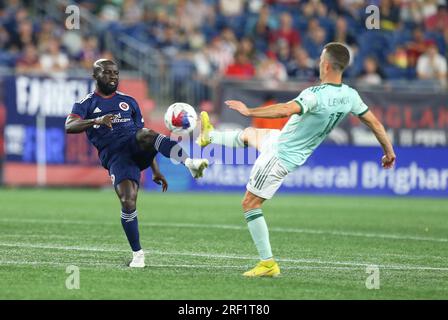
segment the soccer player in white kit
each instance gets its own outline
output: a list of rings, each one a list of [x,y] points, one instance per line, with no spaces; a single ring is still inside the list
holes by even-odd
[[[350,113],[356,116],[371,129],[382,147],[384,154],[381,159],[383,168],[392,168],[396,158],[393,148],[383,126],[363,102],[356,90],[342,83],[342,75],[350,60],[349,52],[343,44],[334,42],[326,45],[321,53],[319,66],[321,83],[317,86],[310,87],[301,92],[298,97],[288,102],[271,105],[266,107],[248,108],[243,102],[232,100],[225,102],[230,108],[239,112],[245,116],[251,117],[272,118],[291,117],[282,130],[247,128],[243,130],[223,131],[214,130],[205,111],[201,113],[201,133],[197,141],[200,146],[205,146],[211,143],[225,145],[231,147],[241,147],[252,146],[259,150],[260,154],[253,166],[242,205],[250,233],[260,256],[261,261],[252,269],[243,274],[248,277],[271,276],[276,276],[280,274],[280,269],[273,257],[269,240],[269,232],[262,211],[262,204],[267,199],[271,199],[282,183],[286,175],[305,163],[307,159],[318,146],[322,143],[332,130],[338,124]]]

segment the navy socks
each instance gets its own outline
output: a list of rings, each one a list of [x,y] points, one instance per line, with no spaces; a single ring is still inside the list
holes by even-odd
[[[128,212],[126,210],[122,209],[121,216],[121,222],[126,235],[130,245],[132,249],[133,252],[141,250],[141,246],[140,246],[138,226],[137,211],[135,210]]]

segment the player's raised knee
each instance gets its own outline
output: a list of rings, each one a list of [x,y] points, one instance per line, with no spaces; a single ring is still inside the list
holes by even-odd
[[[136,135],[136,138],[138,142],[139,143],[146,146],[153,145],[156,139],[159,134],[151,129],[143,128],[139,130]]]

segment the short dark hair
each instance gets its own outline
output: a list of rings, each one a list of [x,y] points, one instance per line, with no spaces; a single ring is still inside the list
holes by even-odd
[[[336,42],[332,42],[325,45],[324,49],[326,49],[326,54],[330,63],[331,64],[333,69],[337,71],[343,72],[348,65],[350,60],[350,54],[346,46],[341,43]]]

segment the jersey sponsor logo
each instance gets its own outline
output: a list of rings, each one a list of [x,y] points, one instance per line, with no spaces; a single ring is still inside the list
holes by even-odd
[[[121,114],[122,113],[117,113],[119,114],[115,114],[113,120],[112,118],[112,123],[123,123],[131,121],[131,118],[123,118]]]
[[[120,109],[124,111],[128,111],[129,109],[129,105],[125,102],[120,102],[119,105]]]
[[[95,113],[100,113],[103,111],[97,107],[96,107],[94,111],[92,112]]]

